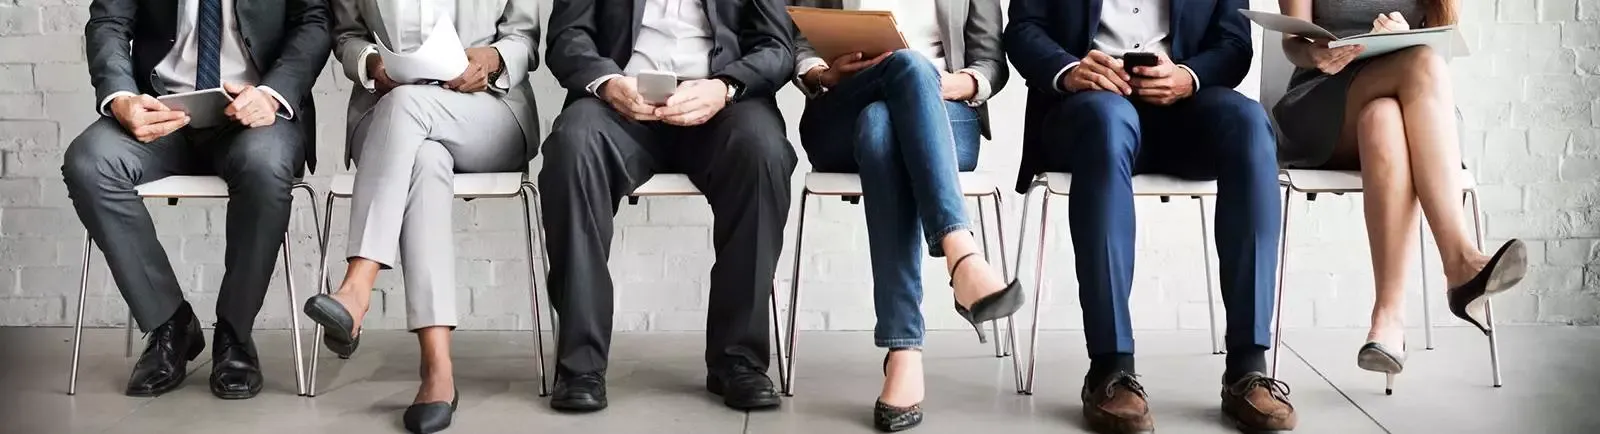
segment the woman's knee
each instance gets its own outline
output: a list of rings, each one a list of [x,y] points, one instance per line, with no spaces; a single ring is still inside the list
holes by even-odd
[[[1365,165],[1378,164],[1404,157],[1407,152],[1404,137],[1404,122],[1399,101],[1391,96],[1371,100],[1362,106],[1355,121],[1359,139],[1358,144]]]
[[[1404,49],[1395,54],[1403,67],[1402,86],[1422,90],[1434,92],[1444,92],[1449,90],[1451,77],[1448,65],[1443,56],[1428,46],[1424,45]]]
[[[878,166],[894,157],[895,138],[887,104],[881,101],[869,104],[861,110],[856,123],[856,136],[855,145],[857,162],[864,168]]]
[[[435,141],[429,140],[423,142],[415,154],[413,168],[413,180],[425,176],[449,176],[453,174],[454,164],[453,157],[443,145]]]

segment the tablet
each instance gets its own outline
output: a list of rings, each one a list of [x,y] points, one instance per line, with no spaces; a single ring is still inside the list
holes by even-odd
[[[170,109],[183,112],[189,115],[190,119],[189,127],[200,128],[207,128],[223,125],[229,121],[223,110],[231,103],[232,99],[222,88],[212,88],[204,90],[165,95],[158,97],[159,101]]]

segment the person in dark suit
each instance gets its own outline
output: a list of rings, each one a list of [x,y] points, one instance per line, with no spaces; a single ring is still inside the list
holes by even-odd
[[[92,239],[99,244],[116,283],[148,343],[133,371],[125,392],[131,396],[156,396],[179,387],[187,374],[186,362],[195,359],[205,346],[199,323],[184,295],[135,186],[175,175],[218,175],[227,181],[230,195],[226,225],[225,273],[217,295],[217,320],[212,349],[211,392],[222,399],[253,398],[263,386],[251,330],[262,304],[289,219],[291,184],[314,158],[315,117],[310,91],[328,57],[331,43],[326,6],[322,0],[289,0],[271,3],[218,0],[147,2],[132,0],[96,0],[91,4],[85,43],[100,118],[71,142],[64,155],[63,174],[73,205]],[[188,127],[189,117],[158,102],[157,95],[220,87],[233,97],[224,125]]]
[[[1099,432],[1143,432],[1153,429],[1144,390],[1135,378],[1133,337],[1128,305],[1133,280],[1135,224],[1131,177],[1142,172],[1218,180],[1216,237],[1223,297],[1227,312],[1227,359],[1222,391],[1223,411],[1248,430],[1289,430],[1297,423],[1285,384],[1266,375],[1265,351],[1270,347],[1279,220],[1276,143],[1264,108],[1232,89],[1247,75],[1253,53],[1249,23],[1237,10],[1249,8],[1246,0],[1105,0],[1075,1],[1017,0],[1012,2],[1003,45],[1030,89],[1025,119],[1024,156],[1017,187],[1024,191],[1036,174],[1052,171],[1073,173],[1069,229],[1076,248],[1076,265],[1090,364],[1081,395],[1085,420]],[[1154,53],[1159,63],[1125,70],[1122,57],[1133,52]]]
[[[568,93],[565,106],[543,146],[545,162],[539,175],[551,263],[548,288],[560,320],[553,408],[570,411],[596,411],[606,407],[605,378],[613,315],[613,284],[607,263],[619,200],[659,172],[685,173],[705,195],[714,215],[713,239],[717,260],[711,271],[705,355],[707,388],[735,410],[778,406],[781,400],[766,373],[769,362],[769,315],[763,300],[770,295],[790,202],[790,178],[797,162],[773,94],[793,77],[794,61],[789,19],[782,0],[556,0],[549,20],[547,65]],[[640,96],[636,74],[648,70],[669,71],[682,80],[665,105],[651,105]]]

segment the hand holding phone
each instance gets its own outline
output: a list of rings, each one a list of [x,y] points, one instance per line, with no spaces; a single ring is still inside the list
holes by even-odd
[[[639,72],[637,77],[639,86],[639,93],[647,103],[658,106],[663,106],[673,94],[678,86],[677,75],[671,72],[648,70]]]
[[[1134,69],[1137,67],[1154,67],[1160,64],[1160,60],[1158,54],[1147,52],[1130,52],[1124,54],[1122,58],[1124,71],[1131,75],[1136,75]]]

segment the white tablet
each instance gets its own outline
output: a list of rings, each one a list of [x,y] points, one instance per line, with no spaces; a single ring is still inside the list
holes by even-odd
[[[225,108],[232,102],[232,98],[221,88],[213,88],[204,90],[165,95],[156,98],[170,109],[183,112],[189,115],[191,121],[187,126],[197,128],[208,128],[222,125],[229,121],[224,112]]]

